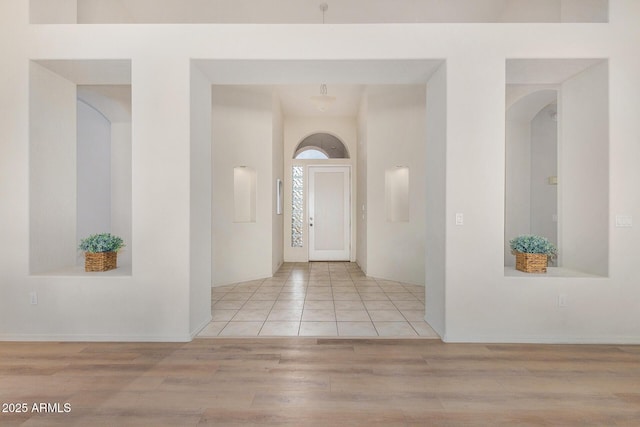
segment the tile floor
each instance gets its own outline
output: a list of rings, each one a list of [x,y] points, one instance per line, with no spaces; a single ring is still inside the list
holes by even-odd
[[[212,288],[212,322],[204,328],[199,337],[293,336],[388,337],[407,337],[440,338],[424,320],[424,287],[367,277],[354,262],[316,262],[312,263],[285,263],[272,278],[258,280]]]

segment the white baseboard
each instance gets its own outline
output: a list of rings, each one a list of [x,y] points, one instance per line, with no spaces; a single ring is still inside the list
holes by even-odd
[[[488,344],[583,344],[606,345],[636,345],[640,344],[640,336],[544,336],[531,336],[507,337],[485,336],[470,336],[445,334],[441,340],[446,343],[465,343]]]
[[[164,335],[160,336],[140,335],[103,335],[81,334],[52,334],[48,335],[40,334],[0,334],[0,341],[40,342],[44,341],[51,342],[188,342],[192,341],[191,335]]]

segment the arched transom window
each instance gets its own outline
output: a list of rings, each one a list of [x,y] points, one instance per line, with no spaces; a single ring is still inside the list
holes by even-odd
[[[325,133],[315,133],[303,139],[297,147],[294,155],[294,159],[333,159],[340,158],[347,159],[350,157],[347,149],[340,139],[332,135]]]

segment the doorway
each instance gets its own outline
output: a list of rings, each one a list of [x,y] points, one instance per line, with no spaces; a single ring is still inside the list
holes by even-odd
[[[351,213],[350,206],[350,166],[309,166],[308,208],[309,261],[350,261],[350,217]]]

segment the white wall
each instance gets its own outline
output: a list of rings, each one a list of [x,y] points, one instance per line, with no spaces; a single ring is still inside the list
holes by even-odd
[[[374,277],[417,284],[425,284],[425,248],[426,206],[425,200],[426,184],[426,97],[424,85],[368,86],[367,130],[367,274]],[[385,172],[397,166],[408,167],[409,179],[409,221],[391,222],[387,220],[385,204]]]
[[[111,232],[124,240],[126,246],[118,252],[118,266],[132,266],[132,242],[132,163],[131,159],[132,153],[132,125],[130,120],[125,122],[111,122],[111,154]]]
[[[541,110],[535,117],[531,123],[531,234],[543,236],[547,238],[553,243],[557,245],[557,220],[558,204],[557,185],[549,184],[549,178],[557,175],[558,166],[557,157],[558,147],[557,143],[558,135],[557,129],[558,123],[552,119],[552,114],[557,113],[557,105],[553,104]]]
[[[357,122],[357,137],[358,141],[357,162],[357,194],[355,206],[357,242],[356,247],[356,260],[362,271],[367,274],[367,213],[366,209],[367,205],[367,120],[367,113],[368,99],[366,91],[364,91],[358,111]]]
[[[351,165],[352,184],[351,189],[352,202],[351,211],[351,224],[356,224],[355,216],[356,182],[353,178],[357,176],[356,164],[357,160],[357,126],[355,117],[305,117],[285,116],[284,123],[284,155],[285,199],[284,222],[284,262],[308,262],[308,229],[304,227],[303,240],[303,248],[291,248],[291,207],[292,179],[291,172],[293,164],[300,165],[324,164],[339,165]],[[306,137],[315,133],[329,133],[340,139],[349,150],[350,159],[310,160],[299,160],[293,161],[293,155],[298,144]],[[356,226],[351,226],[351,262],[356,260]],[[304,199],[307,200],[306,189],[308,177],[305,171],[305,190]],[[305,225],[307,220],[305,203]]]
[[[425,319],[440,336],[446,336],[445,322],[446,282],[445,270],[442,266],[446,265],[446,233],[447,213],[446,208],[447,116],[447,72],[446,64],[442,64],[428,81],[426,92],[426,151],[425,160],[426,180],[425,202],[426,206],[425,253]]]
[[[638,217],[640,203],[637,194],[640,123],[637,118],[640,107],[640,58],[638,54],[640,3],[635,0],[611,0],[609,25],[381,25],[325,27],[317,25],[281,26],[118,26],[28,25],[28,2],[11,0],[0,2],[0,47],[4,56],[0,106],[0,233],[6,243],[0,247],[0,338],[5,339],[44,339],[189,340],[190,204],[190,58],[236,59],[258,79],[261,64],[277,60],[313,58],[326,66],[347,59],[447,58],[446,170],[446,263],[439,267],[446,280],[446,341],[521,342],[640,342],[640,292],[636,262],[640,258],[639,227],[614,228],[609,220],[609,276],[598,278],[536,276],[505,276],[503,263],[505,127],[505,58],[609,58],[609,185],[610,197],[608,219],[620,213]],[[133,95],[132,184],[133,275],[126,277],[86,277],[30,276],[28,267],[30,218],[29,145],[29,58],[131,58]],[[466,225],[455,227],[454,212],[464,212]],[[29,305],[29,291],[38,291],[39,305]],[[567,295],[567,307],[558,308],[558,294]]]
[[[77,104],[77,225],[76,230],[77,242],[93,234],[111,232],[111,123],[96,109],[79,100]],[[78,253],[78,264],[82,264],[84,260],[82,253]]]
[[[506,140],[505,199],[505,233],[504,266],[515,266],[515,258],[511,251],[509,241],[519,235],[531,233],[531,125],[529,120],[522,121],[510,120],[507,115],[506,128]]]
[[[30,138],[30,161],[24,165],[29,165],[30,206],[30,272],[34,274],[62,269],[76,264],[77,245],[76,236],[77,200],[76,97],[76,87],[74,83],[67,80],[36,63],[31,61],[30,66],[29,130]]]
[[[190,76],[190,234],[190,260],[189,283],[190,294],[189,313],[189,332],[193,336],[211,320],[212,246],[212,171],[211,108],[212,104],[210,83],[196,66],[192,62]]]
[[[278,215],[276,209],[277,199],[277,190],[276,183],[279,178],[283,182],[283,194],[284,192],[284,120],[280,102],[277,96],[274,93],[272,106],[273,118],[272,147],[272,168],[273,172],[272,179],[272,183],[274,191],[272,214],[272,273],[276,272],[282,264],[284,259],[284,212]],[[283,196],[283,202],[282,207],[284,207],[284,193]]]
[[[213,285],[215,286],[267,277],[271,276],[273,267],[272,244],[273,213],[275,188],[272,182],[273,172],[273,150],[272,146],[273,130],[273,103],[271,91],[259,88],[214,85],[212,91],[212,146],[213,168],[212,228],[213,236]],[[234,168],[238,166],[245,166],[254,170],[256,174],[256,222],[234,222]]]
[[[559,175],[560,207],[560,243],[562,250],[560,262],[563,267],[598,275],[606,276],[608,272],[609,252],[609,113],[608,63],[605,61],[563,82],[559,106],[560,138],[560,167]]]

